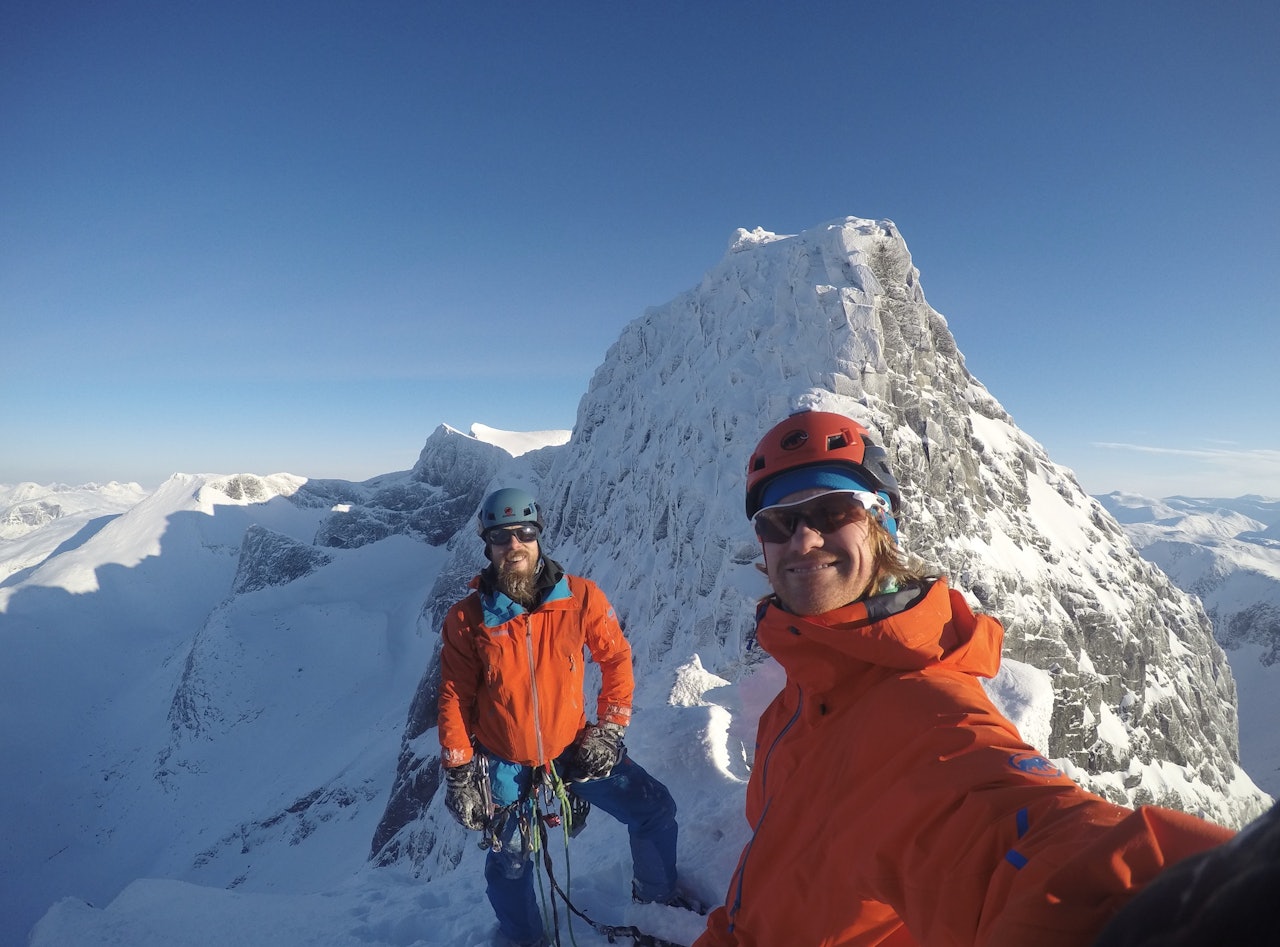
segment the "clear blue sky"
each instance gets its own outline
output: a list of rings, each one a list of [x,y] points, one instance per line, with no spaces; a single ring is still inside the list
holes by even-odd
[[[591,373],[627,322],[696,284],[740,226],[790,234],[843,215],[894,219],[912,251],[928,301],[946,317],[973,373],[1088,491],[1280,496],[1280,328],[1280,7],[1272,2],[828,2],[510,3],[346,2],[49,2],[0,7],[0,483],[135,480],[153,488],[172,472],[279,472],[357,480],[411,466],[434,427],[570,428]]]

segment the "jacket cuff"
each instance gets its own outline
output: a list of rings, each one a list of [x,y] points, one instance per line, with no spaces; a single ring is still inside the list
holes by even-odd
[[[631,707],[614,704],[607,704],[598,708],[598,723],[612,723],[624,727],[629,725],[631,717]]]
[[[469,747],[465,749],[453,749],[442,746],[441,759],[442,765],[446,768],[452,768],[466,764],[473,758],[473,750]]]

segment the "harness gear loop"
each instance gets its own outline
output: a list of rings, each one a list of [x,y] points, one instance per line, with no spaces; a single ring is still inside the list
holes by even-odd
[[[502,850],[501,833],[513,807],[497,807],[494,803],[488,765],[488,756],[484,753],[475,753],[474,758],[474,778],[485,807],[486,819],[479,843],[480,849],[491,849],[496,852]]]

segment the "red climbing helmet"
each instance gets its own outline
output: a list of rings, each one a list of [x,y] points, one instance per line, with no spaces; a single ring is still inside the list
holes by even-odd
[[[889,467],[886,451],[872,442],[868,430],[858,422],[839,414],[804,409],[792,415],[769,430],[762,438],[750,457],[747,468],[746,495],[746,512],[749,519],[763,507],[796,490],[811,486],[823,486],[835,489],[865,489],[888,496],[893,514],[898,514],[901,502],[899,487]],[[805,469],[805,476],[783,478],[782,474]]]

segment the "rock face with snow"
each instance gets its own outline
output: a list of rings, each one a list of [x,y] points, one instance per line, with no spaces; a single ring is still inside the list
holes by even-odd
[[[581,402],[572,439],[554,452],[546,473],[528,471],[549,514],[545,549],[569,568],[600,581],[624,620],[636,654],[640,703],[662,703],[677,668],[694,652],[709,671],[731,681],[747,675],[759,656],[751,651],[753,602],[766,589],[755,565],[760,551],[742,511],[745,461],[760,434],[788,413],[805,405],[848,413],[864,422],[889,452],[907,502],[901,530],[906,549],[950,575],[958,588],[1007,626],[1006,655],[1050,672],[1056,693],[1046,751],[1090,789],[1122,803],[1159,802],[1239,825],[1267,802],[1237,766],[1236,694],[1232,676],[1202,608],[1138,555],[1114,520],[1024,432],[968,370],[944,319],[927,304],[906,245],[892,223],[848,218],[790,237],[740,230],[724,259],[697,287],[631,323],[611,348]],[[434,668],[424,677],[402,751],[399,782],[416,787],[424,820],[431,791]],[[435,842],[435,831],[400,798],[378,829],[374,858],[424,863]],[[435,590],[423,614],[431,628],[462,587],[454,580]],[[474,544],[457,543],[448,572],[461,579],[478,565]]]
[[[1183,590],[1199,598],[1213,623],[1215,636],[1226,650],[1239,688],[1242,762],[1259,786],[1273,795],[1280,795],[1280,743],[1273,724],[1280,714],[1280,554],[1280,500],[1249,496],[1233,499],[1203,499],[1180,497],[1156,500],[1129,494],[1113,493],[1097,498],[1116,518],[1143,557],[1159,567]]]
[[[317,534],[318,544],[352,549],[396,534],[409,535],[435,546],[445,543],[474,512],[484,494],[484,486],[492,474],[510,455],[500,448],[440,424],[428,440],[408,477],[379,478],[369,484],[364,496],[341,495],[338,482],[332,482],[335,506]]]
[[[234,595],[250,592],[270,586],[281,586],[312,573],[332,561],[332,557],[312,545],[300,542],[255,524],[246,531],[232,587]]]

